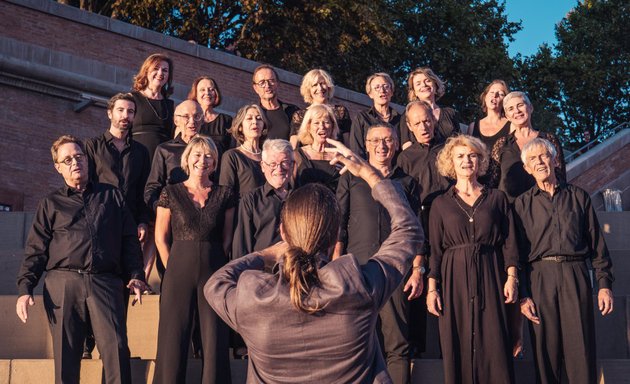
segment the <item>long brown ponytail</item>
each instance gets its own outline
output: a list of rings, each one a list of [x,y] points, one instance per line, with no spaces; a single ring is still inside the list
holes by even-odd
[[[297,309],[309,313],[315,313],[322,309],[321,303],[305,303],[313,288],[319,284],[318,265],[321,253],[328,257],[327,253],[336,241],[338,233],[340,220],[339,208],[334,194],[326,187],[320,184],[308,184],[293,192],[286,201],[282,211],[281,218],[285,239],[289,245],[289,249],[284,256],[282,275],[289,282],[291,302]]]

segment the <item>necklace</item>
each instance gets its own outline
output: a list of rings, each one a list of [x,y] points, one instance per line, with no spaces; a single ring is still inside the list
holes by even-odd
[[[467,211],[459,202],[457,198],[457,196],[455,196],[455,201],[456,203],[459,207],[465,214],[468,218],[470,223],[473,223],[474,221],[474,216],[476,212],[476,211],[480,204],[477,204],[477,206],[473,208],[473,210],[472,215],[469,215]]]
[[[250,150],[246,148],[242,143],[240,146],[240,147],[242,150],[253,155],[258,155],[262,152],[259,150]]]
[[[169,113],[168,108],[167,108],[165,117],[160,116],[155,108],[151,103],[148,97],[146,96],[141,92],[140,93],[144,98],[152,111],[157,118],[163,121],[169,118]],[[161,104],[161,100],[158,100],[160,103]]]

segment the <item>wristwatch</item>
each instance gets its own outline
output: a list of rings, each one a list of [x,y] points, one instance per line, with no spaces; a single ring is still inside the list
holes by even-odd
[[[423,266],[412,266],[413,270],[420,270],[418,271],[422,274],[425,274],[426,272],[426,268]]]

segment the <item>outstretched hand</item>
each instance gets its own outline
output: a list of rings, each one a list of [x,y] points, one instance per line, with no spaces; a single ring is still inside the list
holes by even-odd
[[[382,178],[378,173],[368,162],[357,155],[340,142],[327,137],[326,141],[334,147],[325,149],[326,152],[334,154],[334,158],[330,162],[331,166],[339,163],[343,164],[343,168],[340,171],[340,175],[348,171],[352,173],[352,174],[365,180],[372,189]]]

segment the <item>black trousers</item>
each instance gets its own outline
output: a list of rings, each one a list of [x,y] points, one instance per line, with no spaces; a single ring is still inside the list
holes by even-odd
[[[407,275],[403,280],[402,284],[396,289],[379,313],[379,336],[388,371],[392,379],[395,384],[405,384],[409,383],[410,377],[410,357],[411,347],[409,339],[409,318],[410,302],[408,301],[403,289],[408,277]]]
[[[187,241],[175,241],[172,246],[167,269],[162,282],[156,363],[154,383],[186,383],[186,370],[194,315],[198,313],[202,345],[202,383],[207,384],[214,383],[227,384],[231,383],[228,340],[228,328],[207,303],[203,294],[204,286],[216,266],[211,266],[212,253],[211,244],[207,242]]]
[[[130,357],[127,340],[123,298],[123,281],[115,274],[81,274],[71,271],[50,270],[46,275],[44,289],[44,304],[51,330],[53,345],[56,383],[80,383],[80,367],[87,327],[91,324],[104,367],[105,383],[131,383]]]
[[[596,383],[596,349],[594,327],[593,300],[591,284],[587,266],[584,261],[568,262],[543,261],[534,262],[530,265],[529,278],[532,296],[540,321],[539,326],[530,322],[530,327],[537,371],[537,382],[545,384],[561,384],[564,363],[568,380],[572,384],[587,384]]]

